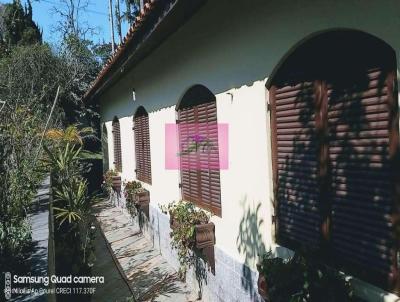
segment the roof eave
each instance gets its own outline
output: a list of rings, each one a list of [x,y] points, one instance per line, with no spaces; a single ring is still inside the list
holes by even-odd
[[[148,20],[148,24],[144,24],[140,29],[135,31],[130,38],[125,38],[125,43],[119,46],[115,54],[111,59],[111,62],[105,66],[92,86],[86,93],[83,99],[84,103],[94,103],[99,96],[108,88],[116,82],[120,77],[133,68],[142,60],[150,54],[159,46],[171,35],[179,29],[207,0],[175,0],[170,2],[168,7],[157,7],[160,11],[157,15],[148,17],[155,20]],[[166,2],[164,1],[156,1],[159,2]]]

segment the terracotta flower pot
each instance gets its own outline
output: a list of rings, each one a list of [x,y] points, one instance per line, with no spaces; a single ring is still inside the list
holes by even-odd
[[[113,176],[112,179],[112,189],[118,193],[122,192],[121,191],[121,177],[119,176]]]
[[[149,205],[150,201],[150,195],[148,190],[143,189],[140,191],[135,193],[134,199],[135,203],[136,204],[140,206],[141,208]]]
[[[214,223],[210,222],[211,223],[201,224],[195,225],[195,242],[196,248],[201,249],[212,246],[215,244],[215,227]]]

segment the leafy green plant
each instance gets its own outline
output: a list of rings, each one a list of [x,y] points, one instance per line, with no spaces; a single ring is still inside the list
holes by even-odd
[[[73,178],[67,183],[61,185],[61,188],[55,188],[54,193],[55,201],[58,207],[54,207],[55,214],[55,218],[59,220],[60,225],[67,220],[69,224],[70,223],[83,219],[88,214],[90,205],[94,198],[88,196],[87,191],[87,181],[82,179],[77,178]]]
[[[186,275],[187,269],[195,264],[195,255],[193,255],[193,250],[195,246],[195,225],[208,223],[210,219],[210,215],[203,210],[196,207],[193,203],[182,201],[172,202],[165,206],[159,206],[164,213],[169,213],[170,217],[173,222],[172,230],[170,234],[172,242],[172,247],[177,250],[179,263],[180,263],[179,276],[182,280]]]
[[[285,260],[278,257],[274,257],[273,253],[269,251],[261,257],[259,268],[260,273],[266,278],[268,296],[271,302],[312,302],[327,301],[331,302],[348,301],[352,301],[352,291],[349,282],[338,272],[328,267],[318,260],[318,256],[310,253],[296,253],[290,258]]]
[[[142,186],[141,183],[137,181],[127,181],[129,182],[124,182],[124,196],[126,199],[130,199],[137,191],[138,193],[140,188],[141,190]]]
[[[0,243],[7,239],[4,237],[8,235],[8,241],[9,245],[8,246],[13,254],[16,255],[21,254],[26,247],[28,246],[31,239],[31,227],[29,222],[26,218],[17,226],[10,226],[6,231],[1,223],[0,226]]]
[[[47,142],[51,142],[50,146],[44,147],[46,157],[43,162],[45,170],[51,171],[54,205],[54,213],[55,221],[58,225],[57,232],[58,242],[56,242],[56,246],[64,246],[64,243],[68,243],[71,253],[76,257],[75,261],[79,267],[88,269],[89,262],[88,252],[92,247],[93,235],[91,231],[91,223],[90,208],[93,203],[97,201],[98,197],[88,193],[88,182],[82,175],[91,167],[87,164],[86,160],[97,156],[97,154],[89,152],[83,149],[85,136],[93,132],[87,128],[80,129],[76,126],[70,126],[66,130],[58,129],[52,129],[46,132],[46,136]]]
[[[142,188],[142,186],[140,182],[136,181],[127,181],[129,182],[124,182],[124,190],[123,192],[126,199],[126,204],[128,212],[131,216],[131,217],[135,217],[138,215],[138,211],[136,207],[133,199],[135,194],[139,192]]]
[[[114,170],[108,170],[103,176],[103,181],[102,188],[105,194],[110,195],[112,194],[112,191],[113,177],[118,176],[118,171]]]
[[[44,161],[44,166],[46,170],[50,170],[53,174],[58,184],[62,184],[68,182],[72,178],[80,177],[82,166],[80,160],[83,159],[79,156],[82,150],[81,146],[77,148],[74,144],[67,143],[64,148],[60,148],[50,149],[46,146],[43,147],[47,155]]]

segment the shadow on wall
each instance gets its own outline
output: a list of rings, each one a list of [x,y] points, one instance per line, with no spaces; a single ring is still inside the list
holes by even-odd
[[[302,126],[300,131],[291,131],[290,135],[278,129],[279,144],[284,145],[279,151],[278,160],[280,173],[278,183],[278,195],[279,237],[281,243],[296,243],[308,248],[320,249],[326,247],[327,260],[333,266],[384,287],[391,270],[392,254],[394,247],[394,239],[391,230],[394,226],[390,220],[392,209],[391,189],[395,173],[391,167],[388,142],[389,132],[387,105],[387,88],[384,84],[390,70],[384,69],[372,71],[368,68],[354,70],[346,76],[327,78],[329,90],[327,113],[327,132],[325,142],[329,147],[329,152],[325,162],[319,163],[318,155],[320,151],[318,144],[321,140],[319,133],[315,130],[312,86],[303,83],[296,97],[295,106],[299,113],[296,121]],[[330,221],[328,243],[323,242],[321,236],[321,226],[326,220]],[[326,200],[330,200],[330,207],[326,208]],[[325,164],[324,175],[320,176]]]
[[[274,143],[277,177],[276,190],[278,225],[277,239],[279,244],[295,249],[302,248],[320,252],[322,261],[341,270],[386,288],[394,284],[394,276],[398,274],[395,256],[399,234],[393,235],[396,226],[391,219],[397,214],[393,205],[394,187],[398,181],[396,172],[399,162],[397,135],[397,88],[393,87],[396,62],[394,50],[382,41],[366,33],[348,30],[337,30],[316,36],[297,48],[280,67],[273,80],[273,97],[276,134]]]
[[[261,203],[256,204],[252,203],[248,203],[247,197],[246,195],[240,203],[244,214],[240,222],[238,235],[237,238],[236,243],[239,253],[245,256],[245,260],[242,266],[242,274],[241,284],[243,289],[253,297],[257,294],[257,289],[254,288],[254,284],[257,280],[253,280],[253,275],[249,266],[253,266],[257,262],[259,258],[266,250],[265,244],[263,242],[263,237],[260,231],[264,226],[264,221],[261,217],[260,213]]]

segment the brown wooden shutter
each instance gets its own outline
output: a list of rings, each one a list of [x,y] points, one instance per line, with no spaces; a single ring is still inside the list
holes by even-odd
[[[379,68],[369,71],[368,76],[361,79],[354,78],[351,85],[340,85],[333,83],[329,85],[329,111],[328,116],[330,139],[330,147],[329,151],[332,170],[332,221],[331,240],[332,252],[335,259],[340,259],[340,264],[351,268],[353,272],[379,284],[387,284],[388,279],[393,279],[393,274],[396,270],[395,247],[392,218],[394,199],[394,189],[397,171],[390,155],[390,109],[389,98],[394,96],[393,84],[389,89],[388,82],[393,82],[393,73],[382,72]]]
[[[137,179],[147,183],[151,184],[152,180],[151,173],[151,166],[150,145],[149,122],[148,115],[144,108],[135,115],[134,121],[135,141],[136,165],[136,171]]]
[[[113,121],[112,125],[114,152],[114,161],[115,169],[118,171],[122,171],[122,153],[121,144],[120,125],[119,121],[116,117]]]
[[[376,68],[366,72],[356,73],[346,80],[339,76],[332,76],[326,81],[303,82],[286,86],[273,86],[270,90],[273,161],[275,192],[277,203],[277,232],[278,242],[293,248],[300,246],[311,248],[328,248],[324,252],[330,262],[348,272],[387,289],[399,287],[398,280],[398,241],[395,237],[395,228],[394,221],[398,223],[399,183],[399,149],[398,108],[395,72]]]
[[[292,86],[274,87],[270,92],[271,98],[273,137],[274,158],[273,163],[274,167],[275,191],[278,206],[277,211],[278,219],[277,232],[278,240],[290,247],[294,247],[300,244],[315,248],[319,247],[321,218],[319,200],[319,188],[317,180],[317,165],[318,161],[315,128],[315,97],[313,83],[302,82]]]
[[[221,216],[220,185],[219,154],[218,147],[218,131],[216,102],[212,101],[189,107],[186,107],[179,110],[179,122],[178,127],[179,131],[180,153],[182,198],[210,211],[217,215]],[[206,139],[212,142],[211,148],[206,150],[201,149],[197,152],[193,152],[186,154],[181,153],[189,148],[194,136],[202,139]]]

